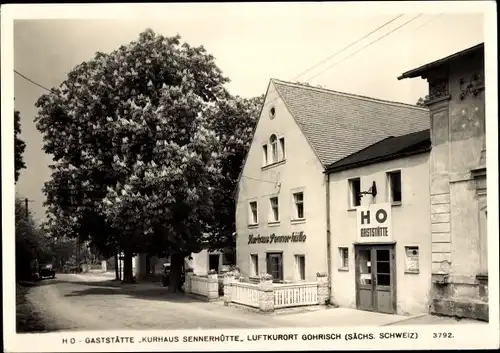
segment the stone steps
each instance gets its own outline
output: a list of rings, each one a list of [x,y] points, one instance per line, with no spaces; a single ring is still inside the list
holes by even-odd
[[[436,298],[432,300],[430,310],[431,314],[435,314],[456,317],[472,319],[484,321],[489,321],[488,303],[476,298]]]

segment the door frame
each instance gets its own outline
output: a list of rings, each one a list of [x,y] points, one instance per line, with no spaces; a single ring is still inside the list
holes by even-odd
[[[274,255],[278,255],[281,257],[280,276],[281,277],[279,280],[275,280],[273,277],[273,282],[276,282],[283,281],[284,277],[284,255],[282,250],[279,250],[275,251],[267,251],[265,252],[266,256],[266,272],[269,272],[269,258],[273,256]]]
[[[397,314],[397,280],[396,263],[397,259],[396,254],[396,242],[388,242],[386,243],[354,243],[355,281],[355,288],[356,308],[360,310],[378,312],[375,291],[373,284],[374,282],[373,277],[375,274],[372,270],[372,293],[374,306],[372,310],[364,309],[359,309],[360,292],[359,289],[359,269],[358,258],[359,260],[358,252],[359,250],[368,249],[372,252],[371,261],[374,261],[373,253],[376,248],[387,248],[392,250],[391,271],[391,296],[392,308],[391,314]]]

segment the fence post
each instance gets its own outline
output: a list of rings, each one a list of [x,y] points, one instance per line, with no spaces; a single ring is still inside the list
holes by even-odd
[[[207,294],[208,300],[215,300],[219,298],[219,294],[218,287],[219,286],[217,273],[208,273],[207,278],[208,276],[208,292]]]
[[[194,272],[186,272],[185,275],[184,290],[187,294],[191,293],[191,280],[193,273]]]
[[[318,303],[321,305],[326,305],[328,298],[328,278],[327,274],[321,273],[317,273],[318,291]]]
[[[224,286],[224,305],[227,306],[231,303],[232,299],[232,292],[233,288],[232,284],[234,279],[233,273],[232,272],[228,272],[224,274],[223,282]]]
[[[269,279],[266,275],[260,279],[259,288],[259,308],[261,312],[274,312],[274,296],[272,279]]]

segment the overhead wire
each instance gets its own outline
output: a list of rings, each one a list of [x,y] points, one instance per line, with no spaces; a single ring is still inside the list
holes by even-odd
[[[41,88],[50,92],[51,90],[44,86],[38,83],[33,80],[22,74],[16,70],[14,68],[14,72],[21,77],[35,85]]]
[[[369,36],[374,33],[385,27],[396,20],[404,15],[405,14],[400,14],[389,21],[378,27],[370,32],[359,39],[355,41],[331,55],[316,64],[305,70],[293,78],[292,80],[295,80],[306,73],[310,71],[316,67],[326,62],[339,54],[353,46]]]
[[[350,58],[356,54],[372,45],[386,37],[415,20],[423,15],[424,14],[419,14],[411,19],[380,37],[358,50],[332,65],[327,68],[319,73],[311,77],[306,81],[308,81],[313,79],[334,67],[339,64]]]

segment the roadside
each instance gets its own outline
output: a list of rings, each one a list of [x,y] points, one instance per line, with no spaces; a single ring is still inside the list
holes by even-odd
[[[412,325],[453,325],[457,324],[466,325],[480,325],[489,324],[486,322],[476,320],[464,319],[453,317],[440,316],[428,314],[424,314],[406,319],[398,322],[390,323],[383,326],[387,326]]]
[[[28,299],[30,290],[32,290],[35,285],[36,284],[27,282],[22,285],[16,283],[16,330],[18,333],[35,332],[46,332],[53,331],[58,329],[56,322],[49,317],[46,316],[41,313],[37,306]]]

